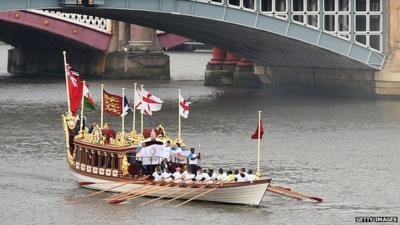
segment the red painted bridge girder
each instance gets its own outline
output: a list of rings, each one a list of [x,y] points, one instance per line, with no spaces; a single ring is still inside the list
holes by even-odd
[[[3,21],[33,28],[39,30],[60,36],[65,39],[77,42],[85,46],[105,52],[107,50],[112,37],[111,34],[106,33],[101,31],[77,24],[68,22],[63,20],[44,15],[26,11],[8,11],[6,12],[0,12],[0,20]]]
[[[185,43],[192,40],[184,37],[169,33],[160,33],[157,35],[160,47],[165,48],[172,48]]]

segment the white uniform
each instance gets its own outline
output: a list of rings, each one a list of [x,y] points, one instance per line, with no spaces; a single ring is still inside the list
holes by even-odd
[[[175,180],[181,180],[182,178],[182,174],[180,172],[176,172],[171,175],[173,176]]]
[[[224,173],[222,174],[218,174],[216,178],[217,180],[218,181],[226,181],[227,175],[228,174]]]
[[[184,176],[184,180],[191,180],[196,177],[195,176],[194,174],[193,174],[186,174],[188,175]]]
[[[245,182],[250,181],[250,180],[247,174],[245,172],[243,178],[240,173],[235,176],[235,177],[237,180],[237,182]]]
[[[204,182],[205,181],[210,181],[211,179],[211,178],[208,173],[203,173]]]
[[[165,172],[163,172],[161,176],[163,176],[161,177],[165,179],[171,177],[171,173]]]
[[[154,181],[161,181],[163,177],[162,178],[162,174],[158,174],[156,171],[151,175],[154,177]]]
[[[257,179],[256,175],[252,174],[248,174],[248,177],[250,181],[251,182],[255,181]]]
[[[203,174],[202,173],[198,173],[196,176],[196,181],[201,181],[203,178]]]
[[[197,154],[195,154],[189,153],[188,157],[189,156],[188,160],[189,159],[189,164],[192,165],[197,165]],[[189,158],[191,158],[195,158],[192,160]]]

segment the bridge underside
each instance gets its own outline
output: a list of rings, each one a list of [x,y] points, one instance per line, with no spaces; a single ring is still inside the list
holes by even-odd
[[[94,52],[99,50],[89,47],[81,42],[72,40],[49,32],[44,32],[41,30],[13,23],[0,20],[0,40],[11,45],[15,47],[29,48],[33,49],[52,50],[61,52],[66,49],[81,51],[86,52]]]
[[[186,37],[231,51],[254,62],[268,66],[300,67],[317,68],[340,69],[363,70],[373,70],[378,69],[354,59],[327,49],[292,38],[261,30],[226,22],[176,14],[145,11],[109,9],[101,8],[69,8],[67,12],[82,13],[98,16],[106,17],[112,19],[141,25],[181,35]],[[368,54],[364,57],[369,57]]]

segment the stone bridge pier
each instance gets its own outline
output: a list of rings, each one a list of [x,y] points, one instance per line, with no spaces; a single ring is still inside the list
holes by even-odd
[[[105,75],[115,78],[128,78],[155,79],[166,80],[170,79],[170,65],[169,56],[164,53],[163,52],[158,44],[156,30],[132,24],[128,24],[124,22],[115,22],[119,25],[115,27],[119,29],[114,33],[118,33],[118,41],[114,40],[114,45],[118,45],[118,49],[114,47],[109,49],[110,53],[106,57],[106,62]]]
[[[16,74],[56,74],[60,75],[64,73],[62,51],[67,51],[67,60],[80,74],[113,78],[159,79],[164,80],[170,79],[169,56],[163,53],[158,43],[155,30],[123,22],[108,20],[101,18],[94,19],[89,16],[48,11],[31,10],[31,11],[0,12],[0,25],[4,32],[0,32],[1,39],[15,47],[8,52],[8,72]],[[97,27],[90,27],[87,23],[97,23]]]
[[[208,64],[205,74],[205,85],[231,85],[260,87],[265,84],[269,85],[275,89],[288,91],[299,90],[314,91],[331,94],[365,96],[400,96],[400,1],[394,0],[388,0],[387,7],[383,26],[388,30],[386,45],[384,51],[387,55],[386,62],[380,71],[368,70],[356,70],[334,69],[312,68],[286,67],[263,65],[258,65],[243,67],[243,58],[234,56],[231,52],[227,52],[216,48],[213,49],[213,56]],[[242,72],[246,69],[246,73]]]

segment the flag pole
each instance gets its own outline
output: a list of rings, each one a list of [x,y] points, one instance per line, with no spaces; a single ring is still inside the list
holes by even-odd
[[[132,121],[133,119],[132,128],[132,132],[133,130],[136,134],[136,111],[135,106],[136,108],[135,103],[135,98],[137,86],[137,83],[133,83],[134,87],[133,107],[133,116]]]
[[[104,96],[104,84],[101,84],[101,129],[103,129],[103,121],[104,123],[103,119],[104,111],[103,112],[104,106],[104,98],[103,100]]]
[[[68,78],[66,64],[67,66],[66,57],[66,51],[63,51],[64,65],[65,74],[66,86],[67,99],[68,105],[68,114],[71,114],[70,104],[69,91]]]
[[[124,134],[124,127],[125,129],[124,125],[125,121],[124,118],[125,116],[123,115],[124,113],[125,97],[125,88],[122,88],[122,107],[121,111],[122,121],[122,134]]]
[[[84,133],[82,133],[83,131],[83,121],[84,105],[84,91],[83,92],[82,90],[81,106],[80,127],[80,131],[82,135]],[[85,86],[86,81],[82,81],[83,84],[82,85],[83,90],[84,90],[84,86]]]
[[[180,107],[180,103],[181,89],[178,89],[178,140],[179,142],[182,141],[181,136],[181,122]]]
[[[260,171],[260,155],[261,139],[261,111],[258,111],[258,139],[257,156],[257,169],[256,176],[259,177],[261,176]]]
[[[141,135],[143,135],[144,127],[143,117],[144,111],[144,107],[142,102],[141,109]],[[143,86],[145,85],[140,85],[141,87],[141,93],[143,93]],[[142,99],[141,101],[143,101],[143,96]]]

